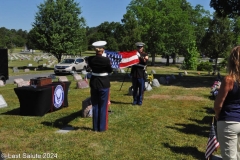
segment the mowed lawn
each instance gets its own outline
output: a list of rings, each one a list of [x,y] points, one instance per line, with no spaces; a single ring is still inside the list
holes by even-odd
[[[71,83],[68,98],[69,106],[54,112],[48,113],[41,117],[27,116],[23,116],[19,115],[19,109],[20,105],[17,97],[14,91],[16,85],[10,84],[0,88],[0,93],[4,98],[9,107],[0,108],[0,149],[5,155],[20,156],[22,160],[24,156],[39,155],[43,157],[46,153],[58,159],[67,160],[74,160],[78,159],[87,160],[91,159],[108,160],[118,159],[127,160],[146,159],[150,160],[154,159],[165,160],[186,160],[205,159],[204,155],[205,153],[211,122],[214,115],[212,111],[213,101],[209,99],[211,87],[217,76],[210,75],[206,72],[188,71],[188,74],[180,78],[179,73],[185,72],[177,67],[158,66],[154,67],[148,66],[148,73],[155,69],[154,78],[158,79],[167,75],[175,75],[175,79],[171,81],[169,85],[162,85],[144,93],[144,101],[142,106],[132,106],[132,96],[128,95],[128,90],[131,85],[130,79],[125,72],[111,75],[111,94],[110,98],[111,104],[109,109],[113,111],[109,116],[109,129],[105,132],[92,132],[92,118],[83,118],[81,115],[82,101],[90,96],[90,89],[76,89],[76,83],[71,75],[67,76]],[[75,129],[67,133],[57,133],[58,130],[66,126],[70,126]],[[219,154],[219,150],[214,154]]]

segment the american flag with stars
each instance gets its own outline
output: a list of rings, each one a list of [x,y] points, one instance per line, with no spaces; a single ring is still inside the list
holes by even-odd
[[[139,63],[139,57],[137,53],[139,53],[136,50],[132,51],[125,51],[117,52],[105,50],[106,56],[107,57],[109,58],[112,64],[112,68],[126,68],[135,64]]]
[[[210,131],[210,132],[209,136],[206,150],[205,154],[205,158],[208,159],[212,154],[212,153],[218,149],[220,145],[218,141],[217,142],[217,138],[215,132],[214,125],[212,124]]]

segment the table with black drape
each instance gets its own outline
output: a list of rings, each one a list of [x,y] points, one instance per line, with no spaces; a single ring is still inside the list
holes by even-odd
[[[52,112],[60,109],[64,107],[68,107],[68,92],[71,82],[51,82],[53,83],[47,85],[35,87],[31,86],[26,86],[22,87],[14,88],[14,90],[19,100],[20,104],[20,115],[29,116],[42,116],[46,114],[48,112]]]

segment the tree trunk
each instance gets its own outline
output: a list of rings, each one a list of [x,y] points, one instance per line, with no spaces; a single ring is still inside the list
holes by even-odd
[[[217,56],[215,60],[215,64],[214,73],[216,69],[217,71],[217,65],[218,65],[217,61],[218,63],[218,58]]]
[[[59,64],[61,61],[62,54],[52,53],[52,55],[56,57],[58,61]]]
[[[152,55],[151,53],[152,59],[151,66],[154,66],[155,64],[155,51]]]
[[[172,57],[173,61],[172,64],[176,64],[176,54],[174,53],[173,52]]]
[[[169,66],[169,55],[167,55],[166,58],[166,66]]]
[[[172,64],[176,64],[176,58],[174,56]]]

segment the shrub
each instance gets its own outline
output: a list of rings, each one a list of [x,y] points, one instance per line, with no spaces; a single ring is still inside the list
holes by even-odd
[[[197,67],[197,70],[200,71],[212,71],[213,68],[212,63],[211,63],[207,61],[205,62],[200,62]]]

